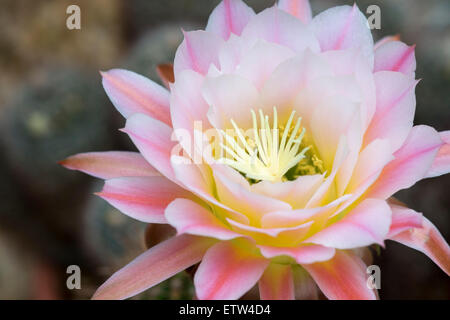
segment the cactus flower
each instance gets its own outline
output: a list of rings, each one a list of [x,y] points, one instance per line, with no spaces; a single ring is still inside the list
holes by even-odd
[[[313,17],[307,0],[283,0],[257,14],[241,0],[224,0],[211,13],[205,30],[184,32],[184,39],[177,50],[173,64],[173,75],[167,65],[159,73],[164,76],[167,89],[136,73],[115,69],[102,73],[104,89],[117,110],[126,118],[125,131],[140,152],[96,152],[75,155],[61,162],[68,168],[79,170],[105,180],[104,188],[98,195],[130,217],[148,223],[169,224],[177,230],[177,235],[154,246],[110,277],[95,293],[95,299],[124,299],[137,294],[189,267],[200,263],[193,279],[198,299],[237,299],[258,284],[261,299],[294,299],[296,291],[311,294],[318,289],[329,299],[376,299],[377,293],[367,283],[366,267],[361,256],[362,248],[392,240],[423,252],[446,272],[450,274],[450,248],[435,226],[421,214],[395,201],[391,195],[423,179],[448,173],[450,169],[450,131],[440,132],[426,125],[413,125],[415,109],[415,49],[390,36],[375,45],[365,17],[356,6],[340,6],[329,9]]]

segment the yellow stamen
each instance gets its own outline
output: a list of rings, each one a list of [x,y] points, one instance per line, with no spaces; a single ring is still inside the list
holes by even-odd
[[[219,161],[228,165],[239,171],[249,179],[255,180],[280,181],[286,180],[285,176],[287,172],[305,158],[305,154],[311,147],[300,147],[305,133],[305,129],[300,130],[301,122],[301,118],[298,117],[293,125],[295,111],[292,112],[285,126],[278,126],[278,119],[277,110],[274,106],[273,113],[273,122],[271,128],[268,115],[264,115],[263,111],[259,109],[259,128],[258,123],[257,115],[254,110],[251,110],[253,126],[253,138],[245,137],[242,130],[238,127],[234,120],[230,120],[234,130],[231,134],[221,131],[224,141],[221,145],[230,157],[224,157],[219,159]],[[314,165],[321,164],[321,160],[317,156],[314,160]],[[279,131],[282,128],[282,135],[280,138]]]

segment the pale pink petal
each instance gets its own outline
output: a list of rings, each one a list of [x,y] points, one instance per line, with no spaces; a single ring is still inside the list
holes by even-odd
[[[386,199],[399,190],[411,187],[418,181],[425,177],[442,143],[441,139],[437,131],[430,127],[423,125],[413,127],[403,146],[394,154],[395,158],[385,167],[377,180],[368,191],[367,198],[377,198]]]
[[[249,219],[251,223],[259,223],[260,218],[266,213],[273,211],[289,210],[293,208],[288,203],[262,195],[251,192],[250,187],[245,187],[241,184],[235,182],[222,172],[215,170],[213,171],[216,183],[217,195],[221,202],[236,211],[246,215]]]
[[[362,127],[366,129],[375,112],[376,104],[376,91],[372,68],[367,61],[363,54],[362,50],[358,48],[352,48],[345,50],[336,50],[323,52],[322,55],[327,61],[336,75],[344,76],[351,76],[357,84],[362,103],[361,110]],[[347,97],[349,97],[349,92],[341,92]]]
[[[413,125],[414,114],[416,105],[415,92],[414,92],[417,81],[413,80],[398,72],[384,71],[375,73],[374,77],[376,88],[376,110],[365,136],[366,144],[376,139],[388,139],[390,142],[393,153],[401,147],[408,135]]]
[[[345,135],[347,138],[347,143],[350,152],[356,150],[360,142],[361,136],[360,117],[358,104],[340,95],[335,95],[322,100],[321,103],[317,104],[312,114],[309,131],[311,135],[320,157],[323,161],[326,169],[331,170],[340,141],[341,137]]]
[[[411,46],[408,46],[402,42],[398,41],[389,41],[379,46],[375,51],[374,72],[383,71],[391,71],[400,72],[410,77],[414,78],[416,67],[415,52],[415,45]]]
[[[178,74],[182,71],[186,69],[192,70],[204,75],[207,73],[211,64],[218,66],[218,53],[223,41],[219,36],[209,32],[200,30],[196,31],[184,32],[184,39],[180,46],[179,46],[175,55],[174,64],[174,69],[175,79],[177,79]]]
[[[291,257],[295,259],[297,263],[302,264],[308,264],[318,262],[326,261],[330,259],[334,256],[335,252],[335,248],[326,247],[319,245],[301,245],[303,246],[289,247],[257,246],[261,249],[261,254],[267,258],[273,258],[285,255]]]
[[[231,119],[233,119],[239,127],[245,130],[252,128],[252,120],[250,108],[258,109],[258,90],[250,81],[240,76],[234,75],[223,75],[215,78],[206,78],[203,87],[203,97],[210,106],[208,117],[212,125],[219,129],[232,128]]]
[[[145,159],[154,167],[167,177],[173,180],[174,176],[173,170],[170,163],[170,158],[172,151],[176,144],[176,142],[172,140],[172,128],[157,120],[143,114],[135,114],[127,120],[125,128],[122,130],[129,135],[131,139]]]
[[[376,243],[382,245],[391,224],[391,210],[385,201],[376,199],[366,199],[355,208],[350,211],[346,216],[337,222],[333,223],[306,240],[308,242],[339,249],[348,249],[366,246]]]
[[[374,45],[374,50],[377,50],[380,46],[392,41],[400,41],[400,35],[396,34],[398,35],[392,35],[386,36],[377,41]]]
[[[325,59],[313,53],[309,50],[306,50],[302,53],[281,63],[268,78],[261,90],[261,99],[266,109],[272,108],[276,106],[280,120],[287,119],[292,111],[295,98],[303,88],[313,80],[319,78],[333,75],[331,68]],[[297,115],[305,118],[304,114]]]
[[[269,261],[261,257],[254,255],[251,251],[231,242],[220,242],[209,249],[203,258],[194,278],[194,283],[198,299],[203,300],[225,300],[238,299],[255,285],[268,265]]]
[[[310,175],[300,176],[296,179],[292,181],[278,182],[262,181],[250,186],[252,192],[260,194],[280,200],[289,203],[293,209],[298,209],[303,208],[310,199],[314,193],[320,186],[324,179],[323,175],[315,174],[317,175]]]
[[[307,48],[311,49],[314,52],[320,52],[319,43],[310,30],[298,19],[276,7],[271,7],[254,16],[249,22],[242,32],[242,36],[252,38],[259,38],[271,42],[277,43],[287,47],[296,52],[301,52]]]
[[[236,71],[237,74],[247,79],[252,81],[256,88],[260,89],[268,77],[269,77],[279,64],[286,60],[294,55],[294,52],[287,47],[272,43],[259,40],[245,55],[240,62],[239,67]]]
[[[164,216],[164,212],[168,204],[178,197],[193,198],[193,195],[169,180],[165,177],[158,176],[156,177],[127,177],[111,179],[106,181],[102,191],[97,194],[122,212],[137,220],[149,223],[167,223]]]
[[[340,50],[352,48],[357,48],[361,49],[363,54],[371,66],[373,65],[373,39],[365,16],[358,8],[355,3],[354,7],[346,6],[339,6],[328,9],[314,17],[311,23],[311,27],[319,42],[322,51],[336,50]]]
[[[442,140],[444,144],[440,148],[433,162],[431,167],[428,172],[426,177],[434,177],[449,173],[450,171],[450,131],[444,131],[439,133]]]
[[[116,151],[109,151],[107,152],[91,152],[78,154],[71,156],[66,159],[59,162],[60,164],[69,169],[74,170],[78,170],[98,178],[105,179],[109,179],[119,177],[148,176],[156,176],[160,175],[158,171],[151,166],[138,152]]]
[[[244,236],[247,236],[255,241],[259,244],[282,246],[289,246],[298,244],[307,236],[312,224],[311,221],[294,227],[280,228],[264,228],[252,226],[240,223],[227,218],[227,222],[231,225],[233,230]]]
[[[212,245],[213,241],[209,239],[188,235],[181,235],[162,242],[142,254],[126,266],[115,273],[101,286],[97,290],[92,299],[108,300],[129,298],[171,277],[181,271],[195,264],[201,260],[206,250]]]
[[[272,212],[265,214],[261,220],[261,225],[265,228],[283,228],[292,227],[301,224],[328,213],[328,214],[335,210],[338,205],[344,202],[352,196],[350,195],[345,195],[331,202],[326,205],[319,207],[306,208],[293,210]]]
[[[438,230],[429,220],[424,217],[422,219],[422,226],[419,228],[411,228],[395,235],[391,239],[417,250],[427,255],[432,260],[445,272],[450,276],[450,247]]]
[[[258,283],[259,287],[260,299],[263,300],[295,300],[294,291],[293,274],[292,270],[291,265],[287,264],[287,265],[271,263],[266,269]]]
[[[175,135],[183,149],[193,160],[195,156],[194,130],[202,132],[210,128],[209,120],[207,118],[207,113],[210,107],[203,98],[201,93],[204,77],[201,75],[191,70],[185,70],[178,74],[176,83],[171,86],[170,108],[173,126]]]
[[[392,238],[402,232],[409,229],[416,228],[422,228],[423,219],[422,214],[403,206],[397,205],[390,203],[392,214],[392,221],[387,238]]]
[[[176,179],[183,182],[183,186],[201,198],[219,207],[227,217],[230,217],[245,224],[249,223],[249,219],[244,215],[232,209],[215,198],[213,186],[214,181],[211,180],[211,175],[205,170],[199,168],[207,165],[202,164],[196,165],[189,161],[191,160],[176,156],[172,156],[171,161]],[[184,163],[185,159],[189,162]]]
[[[165,216],[169,224],[176,228],[178,234],[184,233],[203,236],[210,237],[222,240],[228,240],[239,237],[240,235],[232,231],[214,215],[211,211],[192,201],[187,199],[176,199],[169,205],[165,211]]]
[[[118,69],[113,69],[105,72],[101,72],[103,86],[111,101],[120,113],[126,118],[136,113],[144,113],[169,125],[171,124],[169,109],[169,92],[164,88],[149,79],[145,77],[130,71]]]
[[[232,33],[238,35],[240,35],[243,29],[247,24],[251,17],[255,15],[254,11],[241,0],[223,0],[212,12],[210,16],[205,30],[216,34],[220,36],[226,41]]]
[[[304,24],[308,24],[311,20],[312,18],[312,14],[310,5],[309,0],[279,0],[278,3],[278,8],[279,8],[287,12],[301,20]]]
[[[385,166],[394,159],[391,150],[390,144],[388,140],[382,140],[378,139],[373,141],[363,149],[359,155],[357,162],[353,171],[352,177],[346,189],[347,193],[356,193],[360,187],[367,186],[367,181],[374,181],[378,177]]]
[[[326,178],[324,182],[316,191],[306,205],[305,208],[312,208],[317,207],[323,204],[329,194],[333,194],[336,190],[334,183],[338,172],[341,167],[346,160],[349,156],[349,149],[347,141],[347,136],[342,135],[338,144],[335,156],[334,157],[330,174]]]
[[[222,73],[227,74],[233,73],[238,69],[241,60],[245,57],[247,52],[255,45],[258,40],[257,38],[245,38],[241,36],[237,36],[233,34],[231,34],[230,38],[224,43],[219,52],[219,57],[220,69]]]
[[[302,265],[308,272],[328,299],[337,300],[375,300],[376,296],[373,290],[369,289],[367,285],[366,278],[365,266],[361,259],[353,253],[338,250],[333,258],[328,261]]]

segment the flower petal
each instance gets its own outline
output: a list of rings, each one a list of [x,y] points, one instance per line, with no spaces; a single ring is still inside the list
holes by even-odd
[[[308,242],[339,249],[348,249],[366,246],[376,243],[382,245],[391,224],[391,210],[385,201],[376,199],[366,199],[355,208],[349,212],[346,216],[337,222],[333,223],[306,240]]]
[[[444,131],[439,133],[441,138],[444,143],[440,148],[433,162],[431,167],[428,172],[426,177],[434,177],[449,173],[450,171],[450,131]]]
[[[201,260],[206,250],[214,243],[210,239],[187,235],[181,235],[162,242],[146,251],[130,263],[115,273],[101,286],[97,290],[92,299],[108,300],[117,299],[125,299],[133,296],[171,277],[181,271],[195,264]]]
[[[375,300],[376,296],[373,290],[369,289],[366,282],[366,269],[364,264],[359,257],[352,253],[338,250],[333,258],[328,261],[302,265],[310,274],[326,297],[333,300]]]
[[[167,223],[164,215],[164,211],[169,203],[178,197],[193,198],[193,195],[169,180],[165,177],[158,176],[156,177],[127,177],[111,179],[106,181],[102,191],[97,194],[122,212],[137,220],[149,223]]]
[[[273,263],[271,263],[264,272],[261,278],[258,283],[259,285],[260,300],[295,300],[294,291],[293,274],[291,266],[290,264],[285,265]]]
[[[145,159],[165,176],[172,180],[174,179],[174,174],[170,162],[170,158],[172,151],[176,144],[176,142],[172,140],[172,128],[157,120],[143,114],[135,114],[129,118],[123,131],[128,134],[133,142]]]
[[[293,208],[286,202],[251,192],[250,187],[249,186],[245,187],[241,184],[235,182],[223,172],[216,170],[213,173],[215,178],[218,197],[222,203],[239,212],[245,215],[249,218],[251,223],[258,224],[262,216],[266,213],[273,211],[289,210]]]
[[[282,255],[289,256],[295,259],[297,263],[302,264],[309,264],[317,262],[327,261],[333,257],[335,253],[335,249],[318,245],[302,245],[304,246],[288,247],[257,246],[261,249],[261,254],[267,258],[272,258],[282,256]]]
[[[294,55],[294,52],[286,47],[276,44],[259,40],[245,55],[240,62],[239,68],[236,71],[237,74],[247,79],[252,81],[256,88],[260,89],[268,77],[269,77],[279,64],[286,60]]]
[[[252,118],[249,108],[258,108],[258,90],[250,81],[240,76],[228,74],[212,78],[208,76],[205,80],[203,88],[203,96],[209,105],[210,109],[208,117],[213,126],[220,129],[232,128],[231,119],[235,121],[238,127],[247,129],[252,127]]]
[[[218,66],[218,52],[224,41],[218,36],[212,33],[200,30],[196,31],[184,32],[184,40],[178,48],[175,55],[174,62],[174,68],[175,80],[178,74],[183,70],[188,69],[192,70],[204,75],[208,72],[211,64]]]
[[[426,255],[438,265],[446,274],[450,275],[450,247],[438,230],[429,220],[424,217],[422,219],[422,226],[418,228],[410,228],[391,237],[391,239],[417,250],[420,251]]]
[[[96,152],[82,153],[71,156],[66,159],[59,162],[60,164],[69,169],[74,170],[78,170],[98,178],[105,179],[109,179],[119,177],[148,176],[156,176],[160,175],[158,171],[151,166],[138,152],[116,151],[109,151],[107,152]]]
[[[392,213],[392,221],[387,238],[392,238],[396,235],[406,230],[413,228],[422,228],[423,219],[422,214],[403,206],[394,204],[393,203],[389,203]]]
[[[263,181],[257,183],[250,186],[252,192],[260,194],[286,202],[291,205],[293,209],[302,209],[322,183],[324,179],[323,175],[315,174],[317,175],[310,175],[300,176],[294,181],[277,182]]]
[[[389,42],[394,41],[399,41],[400,39],[400,35],[396,34],[398,35],[392,35],[386,36],[377,41],[374,45],[374,50],[376,50],[382,45]]]
[[[386,199],[399,190],[410,187],[418,181],[425,177],[442,143],[438,132],[429,126],[420,125],[413,127],[408,137],[402,147],[394,154],[395,159],[386,165],[379,177],[368,191],[367,198],[377,198]]]
[[[319,42],[322,51],[337,50],[352,48],[360,48],[370,65],[373,66],[373,39],[365,16],[355,4],[353,7],[347,6],[339,6],[328,9],[314,17],[311,23],[311,27]]]
[[[255,285],[268,265],[269,261],[261,257],[255,255],[232,242],[220,242],[209,249],[203,258],[194,278],[194,282],[198,299],[203,300],[225,300],[238,299]]]
[[[278,8],[279,8],[287,12],[301,20],[304,24],[308,24],[311,20],[312,18],[312,14],[310,5],[309,0],[279,0],[278,3]]]
[[[254,16],[249,22],[242,32],[242,36],[252,38],[259,38],[271,42],[277,43],[287,47],[296,52],[301,52],[307,48],[311,49],[314,52],[320,52],[319,43],[310,30],[298,19],[276,7],[271,7]]]
[[[143,76],[127,70],[113,69],[106,72],[100,72],[103,78],[102,82],[105,90],[111,101],[120,113],[126,118],[136,113],[143,113],[148,115],[169,125],[171,124],[169,109],[169,94],[167,90],[149,79]]]
[[[365,136],[365,142],[368,143],[376,139],[386,139],[390,141],[392,152],[394,152],[400,148],[405,141],[413,125],[414,114],[416,105],[415,92],[416,81],[407,77],[400,72],[383,71],[374,74],[376,90],[376,110]]]
[[[239,237],[240,235],[232,231],[224,224],[210,211],[190,200],[184,199],[176,199],[168,206],[165,212],[165,216],[169,224],[176,228],[178,234],[184,233],[215,238],[222,240],[228,240]]]
[[[220,36],[225,40],[226,40],[230,37],[231,33],[238,35],[240,35],[243,29],[247,24],[251,17],[255,15],[254,11],[241,0],[223,0],[212,12],[210,16],[205,30],[216,34]]]
[[[416,67],[416,63],[414,49],[415,51],[415,45],[409,46],[400,41],[390,41],[381,45],[376,49],[375,53],[374,72],[383,71],[391,71],[400,72],[406,75],[410,78],[414,78],[415,74]]]

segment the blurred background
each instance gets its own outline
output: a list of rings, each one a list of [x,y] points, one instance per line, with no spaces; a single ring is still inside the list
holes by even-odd
[[[181,28],[191,30],[204,27],[209,14],[219,0],[1,0],[0,7],[0,207],[0,299],[88,299],[102,282],[116,270],[145,250],[145,245],[158,242],[168,230],[145,225],[123,215],[92,193],[101,190],[102,182],[80,173],[64,169],[56,163],[74,153],[107,150],[133,150],[131,143],[118,130],[125,122],[108,100],[102,88],[98,71],[116,67],[129,69],[159,81],[155,69],[158,64],[172,61],[177,47],[182,39]],[[422,79],[416,90],[417,99],[416,124],[428,124],[439,130],[450,130],[450,0],[415,1],[411,0],[356,0],[363,13],[370,4],[377,4],[381,9],[381,30],[374,30],[374,39],[398,33],[406,44],[416,44],[417,77]],[[382,299],[450,299],[450,282],[448,277],[423,254],[389,241],[385,248],[374,254],[374,262],[381,267],[381,286],[380,295]],[[450,175],[422,181],[409,190],[400,192],[397,197],[416,210],[424,213],[440,230],[446,239],[450,241]],[[194,293],[190,273],[184,272],[140,295],[134,299],[191,299]],[[66,7],[76,3],[81,9],[81,30],[67,30],[66,25]],[[69,290],[66,286],[68,265],[78,265],[81,269],[81,289]],[[314,15],[336,4],[352,4],[353,1],[311,0]],[[274,0],[246,0],[257,12],[273,4]]]

